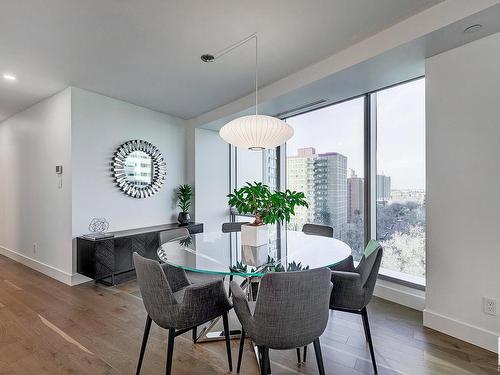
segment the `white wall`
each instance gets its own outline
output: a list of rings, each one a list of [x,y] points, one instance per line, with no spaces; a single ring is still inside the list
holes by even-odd
[[[0,186],[0,252],[62,281],[69,283],[71,279],[72,269],[71,234],[71,90],[67,89],[62,92],[42,101],[26,110],[13,116],[0,124],[0,168],[3,176]],[[55,165],[63,165],[62,188],[59,188],[58,177],[55,172]]]
[[[138,227],[169,223],[177,220],[178,210],[175,206],[174,189],[185,181],[185,132],[183,120],[121,101],[79,89],[72,88],[72,126],[73,204],[72,231],[73,237],[87,233],[90,220],[94,217],[105,217],[110,223],[110,230],[114,231]],[[153,196],[145,199],[138,199],[127,196],[118,189],[112,178],[111,161],[116,148],[125,142],[134,139],[140,139],[148,141],[158,147],[163,154],[167,164],[167,173],[166,180],[160,191]]]
[[[218,132],[204,129],[195,129],[195,202],[196,220],[204,223],[204,232],[220,232],[222,223],[228,221],[229,217],[229,210],[227,200],[227,195],[229,191],[229,146],[220,137]]]
[[[76,259],[72,238],[88,232],[88,225],[92,217],[106,217],[110,223],[110,231],[175,222],[178,211],[175,206],[174,189],[185,181],[186,167],[186,146],[184,121],[167,115],[76,88],[69,88],[0,123],[0,168],[4,177],[0,187],[0,253],[10,257],[68,284],[74,284],[86,280],[83,276],[76,274]],[[167,179],[161,190],[155,196],[145,199],[137,199],[126,196],[116,186],[111,176],[111,159],[116,148],[121,144],[132,139],[144,139],[156,145],[162,151],[167,163]],[[64,173],[59,177],[55,172],[55,165],[63,165]],[[62,188],[58,187],[62,177]]]
[[[499,113],[500,93],[500,33],[485,38],[428,59],[426,63],[427,167],[427,266],[426,307],[423,324],[493,351],[497,351],[497,338],[500,334],[500,316],[489,316],[482,312],[482,296],[495,297],[500,304],[500,176],[498,164],[500,160],[500,117]]]

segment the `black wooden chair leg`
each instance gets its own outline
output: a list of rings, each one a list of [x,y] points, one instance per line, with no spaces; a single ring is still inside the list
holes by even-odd
[[[231,334],[229,329],[228,316],[228,315],[229,314],[225,313],[222,315],[223,321],[224,332],[228,359],[229,371],[232,371],[232,363],[231,346],[230,342],[231,338]]]
[[[173,358],[173,354],[175,335],[175,329],[171,328],[169,331],[168,341],[167,348],[167,354],[166,371],[166,375],[170,375],[171,374]]]
[[[152,320],[149,315],[148,315],[146,319],[146,323],[143,336],[143,339],[140,352],[136,373],[136,375],[139,375],[141,369],[144,356],[147,343],[151,326]]]
[[[269,348],[262,346],[261,349],[261,375],[266,375],[268,374],[269,366]]]
[[[297,364],[300,365],[301,363],[301,355],[300,348],[296,348],[297,358]]]
[[[369,324],[367,311],[366,307],[361,310],[361,312],[365,334],[366,339],[368,343],[373,367],[375,374],[379,373],[378,372],[375,357],[371,335]]]
[[[242,358],[246,334],[242,327],[241,329],[241,334],[240,341],[238,358],[237,367],[237,373],[240,373]]]
[[[307,362],[306,361],[307,355],[307,346],[304,346],[303,355],[303,363]]]
[[[321,349],[319,338],[313,341],[313,343],[316,357],[319,373],[321,375],[325,375],[325,373]]]
[[[234,277],[232,276],[234,275],[230,275],[229,278],[229,284],[232,282]],[[230,287],[229,289],[228,295],[230,298],[232,294],[231,289]]]
[[[192,330],[192,337],[193,343],[196,343],[197,339],[197,327],[194,327]]]

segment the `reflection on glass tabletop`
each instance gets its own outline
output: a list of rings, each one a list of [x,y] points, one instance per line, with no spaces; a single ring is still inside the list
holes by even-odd
[[[348,257],[351,253],[350,247],[340,240],[292,231],[288,231],[280,239],[275,235],[276,231],[270,231],[269,243],[260,247],[242,246],[239,232],[228,233],[216,232],[201,233],[176,239],[162,244],[158,250],[159,259],[172,265],[189,271],[212,274],[250,276],[262,276],[268,272],[300,271],[301,270],[332,266]]]

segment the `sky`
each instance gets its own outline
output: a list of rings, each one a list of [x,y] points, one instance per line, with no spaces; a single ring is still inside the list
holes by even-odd
[[[391,176],[391,189],[425,189],[425,83],[424,79],[415,81],[384,90],[377,93],[377,173]],[[317,153],[332,152],[339,152],[347,157],[347,169],[354,169],[358,176],[363,177],[363,98],[359,98],[290,118],[286,121],[294,128],[295,134],[287,143],[287,155],[297,155],[297,148],[308,147],[315,147]]]

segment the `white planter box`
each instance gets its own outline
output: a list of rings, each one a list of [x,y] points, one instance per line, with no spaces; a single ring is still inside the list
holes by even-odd
[[[246,265],[251,266],[257,267],[262,265],[266,263],[269,253],[269,246],[267,244],[257,247],[245,245],[242,245],[242,263]]]
[[[256,247],[268,244],[269,238],[269,231],[267,225],[255,226],[246,224],[241,226],[241,244],[244,246],[251,246]]]

